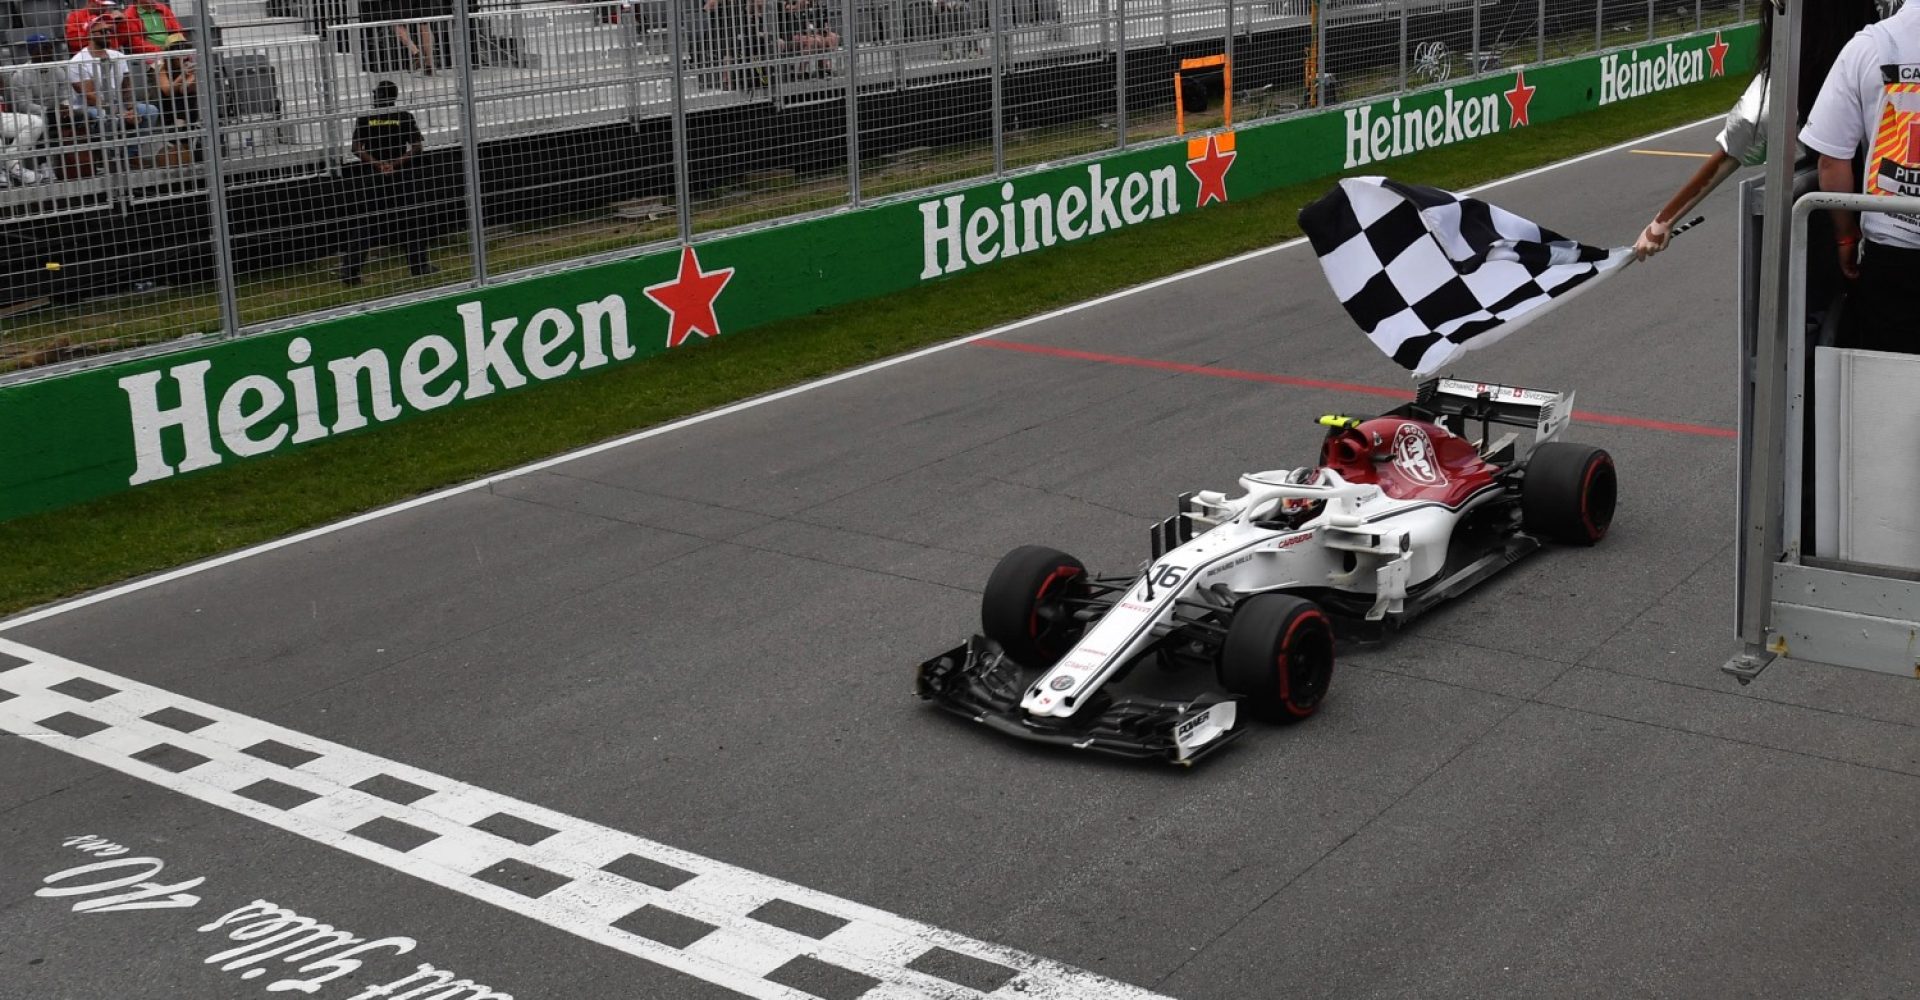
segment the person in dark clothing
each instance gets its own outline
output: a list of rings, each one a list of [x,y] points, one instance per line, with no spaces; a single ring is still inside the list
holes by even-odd
[[[153,77],[158,96],[157,103],[161,113],[161,126],[166,129],[185,130],[197,127],[200,119],[200,104],[197,86],[196,52],[192,43],[174,35],[175,40],[168,45],[163,57],[151,62]]]
[[[412,275],[425,276],[438,270],[429,262],[424,228],[412,208],[419,199],[410,164],[422,151],[423,137],[411,113],[393,108],[398,98],[398,86],[392,81],[381,81],[374,90],[374,113],[357,118],[350,149],[357,162],[349,166],[346,176],[348,201],[359,213],[351,223],[339,273],[342,283],[353,287],[361,283],[360,273],[372,246],[384,236],[389,244],[398,241],[404,246]]]
[[[155,155],[156,166],[174,166],[193,162],[199,158],[199,138],[200,106],[193,44],[176,34],[162,56],[150,63],[160,114],[160,126],[170,139]]]

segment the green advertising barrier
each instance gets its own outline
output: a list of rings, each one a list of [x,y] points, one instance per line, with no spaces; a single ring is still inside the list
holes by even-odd
[[[1747,25],[1559,63],[1534,66],[1395,98],[1125,152],[909,201],[852,210],[662,252],[36,381],[0,389],[0,520],[277,452],[461,403],[659,354],[693,339],[730,334],[838,304],[880,296],[961,271],[1308,180],[1545,121],[1751,68],[1758,31]]]

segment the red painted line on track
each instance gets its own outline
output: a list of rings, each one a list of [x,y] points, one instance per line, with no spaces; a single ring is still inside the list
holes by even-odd
[[[1410,391],[1345,382],[1275,374],[1060,348],[991,338],[975,341],[975,345],[1038,355],[1239,380],[1378,396],[1400,400],[1411,400],[1414,394]]]
[[[1414,398],[1411,391],[1355,383],[1193,364],[1048,346],[987,337],[972,345],[1043,356],[1227,379],[1374,396],[1404,401]],[[1704,437],[1731,439],[1737,437],[1736,430],[1723,427],[1575,410],[1574,418],[1583,422]]]
[[[1715,438],[1737,439],[1737,431],[1732,428],[1590,412],[1576,410],[1573,419],[1583,422]]]

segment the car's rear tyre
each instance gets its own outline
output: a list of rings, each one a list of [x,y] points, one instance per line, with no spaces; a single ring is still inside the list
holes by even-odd
[[[1004,556],[991,574],[983,594],[981,615],[983,635],[997,643],[1015,662],[1030,668],[1044,668],[1054,663],[1072,647],[1086,627],[1063,600],[1084,596],[1086,571],[1082,563],[1071,555],[1046,547],[1029,545],[1016,548]]]
[[[1617,474],[1610,453],[1594,446],[1550,441],[1535,448],[1527,463],[1521,491],[1523,524],[1529,533],[1569,544],[1592,545],[1607,535],[1617,504]]]
[[[1308,718],[1317,710],[1330,685],[1335,660],[1334,637],[1330,619],[1314,601],[1292,595],[1260,594],[1243,601],[1231,620],[1219,662],[1219,682],[1230,692],[1245,697],[1256,714],[1286,723]]]

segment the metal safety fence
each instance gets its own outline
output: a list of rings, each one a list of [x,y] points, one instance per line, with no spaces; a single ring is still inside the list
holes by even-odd
[[[17,8],[0,76],[0,381],[277,326],[913,193],[1223,125],[1228,106],[1237,125],[1748,19],[1748,0],[609,0],[590,3],[454,0],[203,0],[199,7],[130,2],[120,13],[55,0],[0,0]]]

